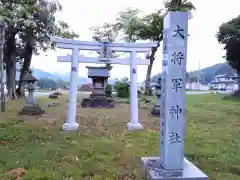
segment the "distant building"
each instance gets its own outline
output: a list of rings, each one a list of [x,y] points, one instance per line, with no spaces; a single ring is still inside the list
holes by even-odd
[[[77,90],[87,92],[92,92],[92,87],[93,89],[92,84],[93,83],[88,83],[84,84]]]
[[[223,75],[218,75],[214,76],[211,82],[209,83],[210,89],[219,90],[234,90],[236,88],[237,82],[237,75],[233,75],[221,74]]]
[[[209,87],[207,83],[192,82],[186,82],[186,90],[209,90]]]

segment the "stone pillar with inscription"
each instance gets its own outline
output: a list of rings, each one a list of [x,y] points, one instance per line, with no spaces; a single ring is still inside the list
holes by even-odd
[[[184,142],[186,118],[185,96],[186,68],[187,47],[188,29],[188,12],[175,12],[169,11],[164,19],[164,31],[163,54],[163,59],[162,63],[163,71],[161,91],[160,114],[160,157],[144,157],[142,160],[148,179],[160,180],[185,179],[192,179],[207,180],[208,178],[205,174],[186,159],[184,157]]]

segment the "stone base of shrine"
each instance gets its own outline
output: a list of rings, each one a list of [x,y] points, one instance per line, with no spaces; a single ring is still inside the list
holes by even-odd
[[[115,107],[115,103],[113,98],[109,97],[104,96],[106,95],[98,94],[93,94],[89,96],[91,97],[89,98],[85,98],[82,100],[81,107],[86,108],[113,108]]]
[[[155,105],[152,109],[151,111],[151,115],[156,116],[160,116],[160,106],[159,105]]]
[[[144,175],[147,180],[193,180],[208,180],[208,178],[206,174],[205,174],[199,169],[189,161],[185,158],[184,161],[184,169],[182,170],[169,170],[163,169],[160,165],[160,157],[142,157],[141,160],[144,172]]]
[[[34,115],[32,116],[39,115],[45,113],[45,111],[39,106],[41,105],[35,104],[25,104],[20,113],[22,115]]]

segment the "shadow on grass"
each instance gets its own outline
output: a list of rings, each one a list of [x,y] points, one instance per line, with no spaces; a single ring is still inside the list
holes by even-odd
[[[225,100],[238,101],[240,102],[240,91],[238,90],[234,91],[233,93],[223,96],[224,101]]]

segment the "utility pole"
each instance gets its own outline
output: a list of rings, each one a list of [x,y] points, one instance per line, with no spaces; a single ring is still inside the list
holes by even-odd
[[[2,22],[0,18],[0,72],[1,74],[0,76],[1,80],[0,78],[1,84],[1,112],[5,112],[5,100],[4,83],[4,64],[3,60],[4,62],[3,55],[4,49],[5,37],[5,33],[4,22],[3,20]]]
[[[200,79],[200,61],[199,59],[198,66],[198,78],[197,82],[198,86],[198,90],[201,90]]]

